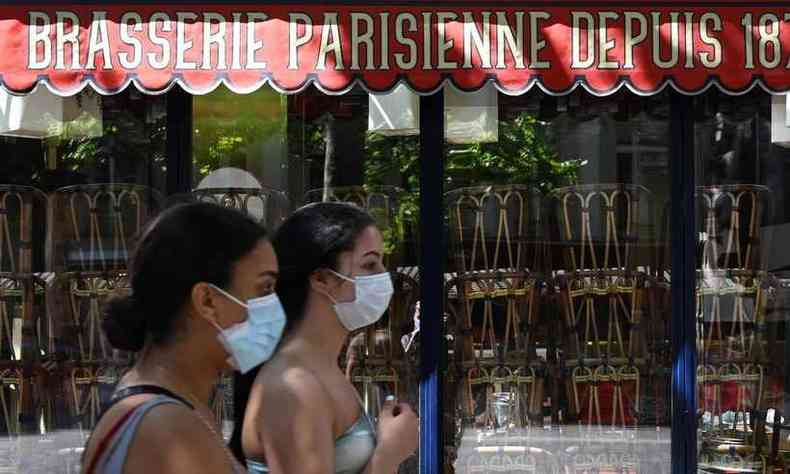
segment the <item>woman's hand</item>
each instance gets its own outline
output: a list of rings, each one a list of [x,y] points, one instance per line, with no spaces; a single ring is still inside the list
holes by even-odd
[[[401,463],[415,452],[418,444],[418,418],[408,403],[398,403],[392,400],[387,400],[383,405],[379,415],[377,442],[373,472],[394,472]],[[380,465],[381,470],[377,469]]]

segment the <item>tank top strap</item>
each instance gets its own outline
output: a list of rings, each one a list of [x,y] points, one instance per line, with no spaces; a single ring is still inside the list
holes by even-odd
[[[105,452],[97,454],[100,456],[95,465],[97,466],[93,474],[118,474],[122,473],[128,452],[137,430],[147,413],[159,406],[169,404],[176,404],[184,406],[191,409],[191,407],[180,400],[164,395],[159,395],[143,403],[132,409],[131,415],[125,420],[123,424],[110,442]]]

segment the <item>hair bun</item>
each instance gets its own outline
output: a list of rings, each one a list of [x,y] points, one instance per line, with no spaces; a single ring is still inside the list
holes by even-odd
[[[133,352],[138,352],[143,348],[146,337],[146,328],[145,315],[137,301],[132,295],[116,295],[109,298],[105,305],[102,328],[109,341],[116,349]]]

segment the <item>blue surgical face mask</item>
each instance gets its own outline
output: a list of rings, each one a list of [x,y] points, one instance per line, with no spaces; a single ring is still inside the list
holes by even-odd
[[[330,295],[326,294],[334,304],[333,306],[339,320],[343,326],[352,331],[374,324],[380,319],[389,306],[394,291],[390,274],[386,272],[378,274],[351,278],[330,269],[333,274],[342,279],[355,284],[355,300],[348,302],[338,302]]]
[[[236,297],[216,286],[210,286],[228,298],[246,309],[249,317],[243,322],[222,330],[215,322],[214,324],[219,331],[218,338],[230,356],[230,362],[232,366],[243,374],[266,361],[271,357],[282,336],[286,321],[285,313],[277,295],[273,293],[264,297],[252,299],[245,304]]]

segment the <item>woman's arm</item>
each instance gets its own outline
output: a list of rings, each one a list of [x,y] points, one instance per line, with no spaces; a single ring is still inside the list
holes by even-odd
[[[418,420],[416,415],[408,404],[388,400],[384,404],[379,415],[377,446],[375,451],[365,470],[365,474],[391,474],[397,471],[399,465],[415,451],[418,443]]]

